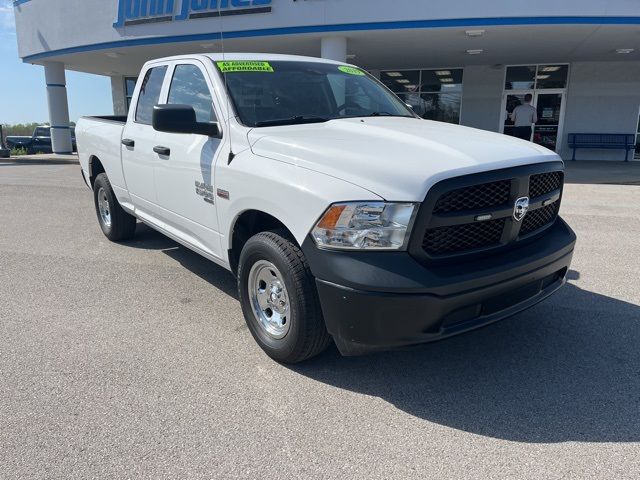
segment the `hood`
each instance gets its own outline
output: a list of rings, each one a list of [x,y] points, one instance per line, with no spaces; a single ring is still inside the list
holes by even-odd
[[[553,152],[535,144],[500,134],[439,122],[397,117],[368,117],[332,120],[326,123],[258,128],[249,131],[248,139],[255,154],[292,164],[341,179],[366,189],[387,200],[406,201],[422,201],[430,187],[442,180],[451,177],[540,162],[558,161],[559,157]]]

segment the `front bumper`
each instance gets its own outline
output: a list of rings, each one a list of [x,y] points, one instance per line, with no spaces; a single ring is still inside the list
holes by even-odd
[[[350,355],[432,341],[487,325],[515,314],[535,304],[553,293],[563,285],[571,262],[576,236],[563,219],[559,218],[542,238],[515,249],[499,254],[455,264],[424,266],[406,252],[343,252],[317,249],[311,239],[304,242],[303,249],[315,277],[325,322],[341,353]]]

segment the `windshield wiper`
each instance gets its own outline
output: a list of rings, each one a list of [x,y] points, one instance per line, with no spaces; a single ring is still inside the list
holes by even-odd
[[[317,123],[321,123],[326,122],[330,120],[329,118],[320,117],[316,116],[294,116],[287,118],[277,119],[261,121],[255,123],[255,127],[279,126],[284,125],[306,124]]]
[[[373,112],[368,114],[358,115],[352,115],[348,116],[338,117],[339,119],[358,118],[374,117],[383,116],[396,117],[409,118],[413,118],[412,116],[408,115],[393,114],[385,111],[381,111],[377,112]]]

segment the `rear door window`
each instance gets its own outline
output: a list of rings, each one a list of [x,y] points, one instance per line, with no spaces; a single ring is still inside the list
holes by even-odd
[[[158,104],[167,67],[165,66],[150,68],[146,73],[141,86],[136,109],[135,118],[135,122],[150,125],[152,122],[153,107]]]

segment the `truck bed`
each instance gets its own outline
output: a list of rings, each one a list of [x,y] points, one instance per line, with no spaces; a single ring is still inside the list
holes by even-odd
[[[76,137],[78,148],[79,160],[84,171],[93,175],[91,165],[93,160],[97,159],[104,168],[114,186],[124,186],[124,181],[121,164],[121,139],[126,120],[126,116],[86,116],[80,118],[76,127]]]
[[[86,116],[80,117],[84,119],[99,120],[123,124],[126,123],[127,118],[126,114],[125,116],[111,115],[105,115],[101,116]]]

